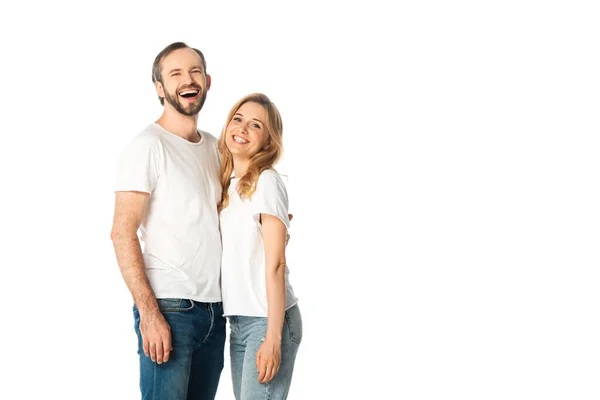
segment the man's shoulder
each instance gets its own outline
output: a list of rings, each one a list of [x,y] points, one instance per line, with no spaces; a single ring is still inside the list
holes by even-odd
[[[140,138],[143,140],[158,142],[160,142],[163,135],[162,128],[155,123],[152,123],[143,128],[138,134],[135,138]]]
[[[159,129],[155,125],[157,124],[150,124],[145,127],[132,138],[130,142],[130,146],[152,147],[155,148],[162,144],[162,135]]]

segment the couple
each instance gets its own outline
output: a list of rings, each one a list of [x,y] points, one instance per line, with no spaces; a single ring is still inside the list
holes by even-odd
[[[120,156],[117,174],[115,211],[111,236],[122,276],[134,299],[134,325],[138,338],[138,353],[140,357],[140,386],[143,399],[214,399],[224,361],[225,317],[229,318],[232,380],[236,399],[286,399],[290,386],[296,353],[302,337],[302,321],[296,298],[288,281],[285,253],[289,223],[287,194],[283,181],[272,168],[282,155],[282,122],[277,107],[263,94],[251,94],[238,101],[231,110],[219,139],[197,128],[197,119],[211,84],[203,53],[180,42],[168,46],[157,55],[153,65],[152,78],[160,101],[164,108],[162,116],[133,139]],[[137,234],[138,228],[145,245],[143,253]]]

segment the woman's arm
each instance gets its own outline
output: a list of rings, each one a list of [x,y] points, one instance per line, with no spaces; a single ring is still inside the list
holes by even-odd
[[[280,363],[280,354],[286,302],[285,272],[286,264],[285,252],[287,233],[286,225],[278,218],[269,214],[261,214],[262,233],[265,251],[266,269],[266,286],[268,306],[268,323],[266,337],[257,354],[257,367],[259,371],[258,380],[263,383],[270,381],[278,371]]]

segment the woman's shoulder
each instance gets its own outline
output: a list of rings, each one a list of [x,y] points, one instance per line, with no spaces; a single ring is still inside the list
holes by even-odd
[[[281,179],[278,173],[273,169],[269,168],[262,171],[259,176],[259,180],[264,180]]]
[[[280,174],[276,171],[272,169],[268,169],[263,171],[260,173],[256,188],[256,196],[252,196],[258,204],[271,204],[269,205],[279,204],[282,210],[287,210],[288,204],[288,195],[286,187]]]
[[[284,183],[279,173],[272,169],[268,169],[261,172],[258,179],[258,187],[262,186],[273,186],[285,188]]]

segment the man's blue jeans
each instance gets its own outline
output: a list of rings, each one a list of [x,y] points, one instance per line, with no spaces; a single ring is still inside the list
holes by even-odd
[[[157,299],[159,307],[171,329],[172,345],[173,349],[167,363],[157,364],[144,354],[141,334],[139,328],[140,318],[138,310],[134,305],[135,330],[138,337],[138,352],[140,359],[140,387],[143,400],[214,400],[224,361],[224,347],[226,336],[225,326],[227,322],[223,316],[222,303],[202,303],[186,299]]]

